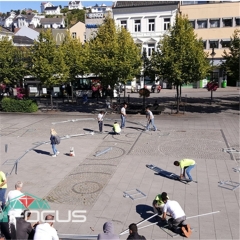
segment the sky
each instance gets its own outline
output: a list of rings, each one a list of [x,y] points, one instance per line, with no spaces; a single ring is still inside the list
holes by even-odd
[[[39,1],[31,0],[27,1],[19,0],[12,1],[6,0],[0,0],[0,12],[4,13],[9,12],[11,11],[9,10],[21,10],[27,8],[31,8],[32,10],[36,10],[41,13],[40,8],[41,2],[50,2],[55,6],[59,6],[60,4],[63,8],[63,6],[67,6],[69,1],[57,1],[45,0]],[[102,4],[106,4],[107,6],[112,5],[113,1],[82,1],[82,5],[86,7],[89,6],[93,6],[96,4],[100,5]]]

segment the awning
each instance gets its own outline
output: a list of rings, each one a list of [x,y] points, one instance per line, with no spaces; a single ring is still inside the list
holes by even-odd
[[[202,21],[207,21],[209,19],[197,19],[197,22]]]
[[[219,18],[210,18],[210,22],[211,20],[215,21],[214,20],[216,21],[221,19]]]
[[[219,41],[219,39],[210,39],[209,42],[214,42]]]
[[[226,17],[221,19],[225,20],[231,20],[233,18],[231,17]]]
[[[235,19],[240,19],[240,15],[239,17],[235,17]]]
[[[231,41],[230,38],[224,38],[220,40],[224,42],[225,41]]]

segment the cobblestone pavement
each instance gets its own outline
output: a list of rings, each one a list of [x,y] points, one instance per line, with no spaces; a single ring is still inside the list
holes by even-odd
[[[219,186],[218,182],[229,180],[239,183],[239,172],[232,171],[239,165],[239,155],[235,153],[229,154],[222,150],[226,148],[234,148],[239,150],[239,112],[233,109],[216,113],[189,113],[182,115],[163,114],[155,117],[155,123],[159,130],[155,132],[142,132],[146,116],[135,115],[129,116],[127,126],[121,135],[114,135],[110,134],[112,122],[120,117],[116,115],[107,115],[108,119],[105,123],[103,134],[99,134],[95,115],[85,115],[73,113],[63,114],[0,114],[1,142],[1,170],[8,173],[8,186],[8,190],[13,189],[15,182],[21,179],[24,183],[24,191],[43,198],[47,198],[50,203],[51,209],[60,211],[60,219],[66,216],[68,210],[86,210],[87,221],[83,223],[55,223],[58,232],[68,234],[88,234],[95,235],[102,231],[102,224],[110,219],[114,222],[115,232],[119,233],[127,228],[130,223],[140,221],[152,215],[152,201],[156,194],[166,191],[171,199],[177,200],[183,208],[188,217],[219,211],[220,213],[191,218],[187,221],[194,229],[192,239],[239,239],[239,188],[233,191]],[[192,158],[196,160],[197,165],[192,172],[193,177],[198,183],[185,184],[157,175],[151,170],[146,168],[146,164],[153,164],[167,171],[179,174],[179,169],[172,165],[174,161],[182,158]],[[49,144],[49,131],[51,127],[55,128],[61,137],[65,136],[58,148],[60,155],[56,158],[50,158],[51,148]],[[148,239],[167,239],[171,237],[157,226],[151,226],[138,231]],[[137,188],[148,196],[134,201],[129,198],[123,198],[123,192]],[[19,158],[18,171],[15,175],[12,163]],[[68,157],[70,147],[74,147],[76,157]],[[110,147],[110,151],[97,157],[94,155]],[[123,235],[120,239],[126,239],[127,235]],[[88,134],[95,130],[95,135]],[[152,223],[148,220],[145,225]]]

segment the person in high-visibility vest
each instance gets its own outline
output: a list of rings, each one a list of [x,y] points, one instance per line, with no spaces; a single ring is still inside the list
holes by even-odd
[[[113,132],[116,134],[120,134],[121,130],[119,123],[118,124],[116,120],[113,125]]]
[[[195,166],[195,164],[196,164],[194,160],[190,159],[183,159],[179,161],[175,161],[174,164],[176,166],[180,166],[180,179],[186,178],[185,177],[185,171],[188,176],[190,181],[192,181],[193,180],[191,175],[190,172]]]

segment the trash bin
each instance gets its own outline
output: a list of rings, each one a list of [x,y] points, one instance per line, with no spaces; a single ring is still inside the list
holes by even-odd
[[[227,84],[227,82],[228,81],[224,80],[222,82],[222,88],[226,88]]]

